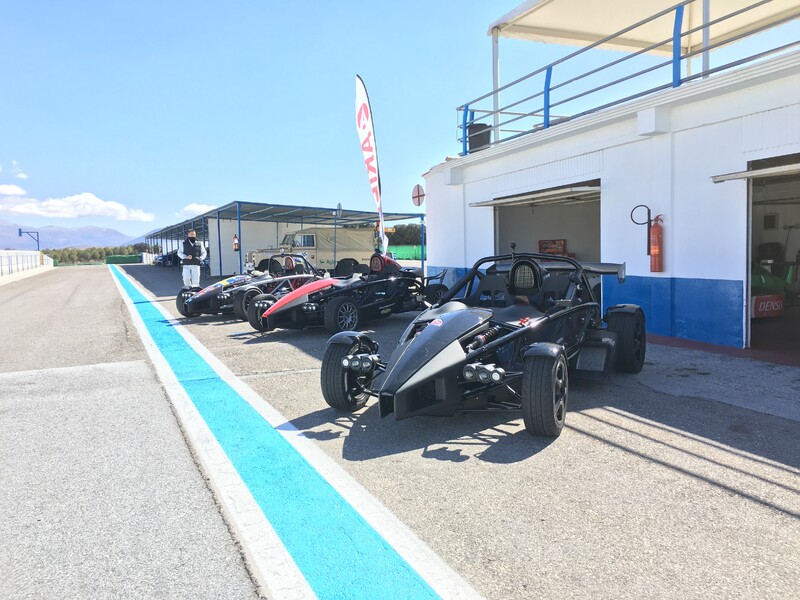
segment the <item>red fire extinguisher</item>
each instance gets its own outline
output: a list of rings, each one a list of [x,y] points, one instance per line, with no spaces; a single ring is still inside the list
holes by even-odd
[[[233,240],[233,248],[234,252],[238,252],[239,250],[239,240],[238,236],[234,233]]]
[[[650,259],[650,272],[663,272],[663,236],[662,215],[657,215],[653,220],[650,229],[649,237]]]

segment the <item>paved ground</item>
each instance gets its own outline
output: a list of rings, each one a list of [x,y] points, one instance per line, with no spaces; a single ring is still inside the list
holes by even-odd
[[[201,475],[195,465],[162,388],[158,382],[106,267],[80,267],[54,270],[0,287],[0,477],[0,598],[254,598],[258,596],[239,552]]]
[[[328,334],[321,331],[256,333],[246,324],[220,315],[189,320],[186,330],[388,507],[451,566],[488,598],[700,598],[794,598],[800,579],[800,368],[651,344],[645,369],[636,376],[615,375],[603,384],[573,384],[566,432],[554,442],[530,437],[516,415],[471,414],[453,418],[381,419],[371,404],[355,415],[338,415],[324,404],[318,385],[320,358]],[[2,331],[12,332],[0,341],[3,391],[33,368],[95,364],[125,362],[149,372],[130,371],[141,384],[116,393],[125,398],[157,386],[125,317],[105,266],[77,271],[65,269],[0,287]],[[60,456],[49,457],[40,469],[34,447],[8,453],[18,444],[2,437],[3,492],[0,505],[5,515],[21,503],[15,495],[52,498],[64,485],[51,480]],[[0,535],[14,542],[0,554],[0,568],[5,574],[15,555],[12,585],[0,581],[0,595],[38,582],[30,518],[0,524]],[[251,592],[239,557],[203,487],[207,507],[196,511],[200,521],[216,524],[217,565],[220,578],[241,584],[218,597],[244,597]],[[174,295],[180,287],[180,274],[138,264],[124,269],[174,313]],[[24,412],[43,392],[26,386],[28,403],[18,402],[19,393],[0,392],[0,424],[6,432],[28,418],[33,431],[52,411],[46,407],[26,418]],[[79,448],[104,447],[113,440],[77,433],[58,417],[41,438],[59,437],[75,446],[73,464],[89,473],[99,470]],[[168,443],[172,476],[202,485],[172,420],[168,428],[176,440]],[[413,315],[397,315],[373,325],[382,348],[391,348]],[[163,413],[143,408],[141,429],[120,421],[118,435],[128,435],[132,446],[154,420],[165,423],[163,397],[154,396]],[[98,587],[131,580],[100,559],[86,570]],[[148,538],[140,544],[166,561],[183,543]],[[80,547],[67,537],[52,536],[39,543],[58,557]],[[91,546],[104,538],[77,518],[68,529]],[[90,505],[103,495],[96,487],[70,488],[65,495]],[[99,409],[86,399],[86,431],[107,431],[104,419],[94,426],[89,417]],[[89,301],[68,281],[80,274],[94,291]],[[83,393],[75,391],[53,399],[56,415],[66,397],[83,404]],[[169,588],[190,596],[191,576]],[[132,457],[111,450],[123,474]],[[159,519],[180,521],[166,503]],[[61,307],[71,308],[67,320],[54,318]],[[99,378],[84,381],[93,388],[106,376],[92,368]],[[108,319],[81,319],[90,312],[107,315]],[[59,378],[42,372],[55,389]]]

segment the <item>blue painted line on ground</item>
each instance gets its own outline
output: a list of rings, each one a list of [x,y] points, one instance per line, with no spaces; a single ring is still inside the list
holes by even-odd
[[[319,598],[385,599],[435,598],[439,597],[420,576],[258,412],[220,377],[175,329],[173,324],[119,272],[119,267],[112,267],[112,272],[134,304],[154,342],[165,357],[176,376],[313,590]]]

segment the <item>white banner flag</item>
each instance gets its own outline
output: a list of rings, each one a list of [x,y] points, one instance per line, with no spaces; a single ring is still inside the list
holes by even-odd
[[[379,216],[379,234],[384,257],[388,247],[388,239],[385,232],[381,198],[381,189],[374,129],[370,104],[366,89],[361,79],[357,74],[356,79],[356,120],[357,130],[371,189],[375,200]]]

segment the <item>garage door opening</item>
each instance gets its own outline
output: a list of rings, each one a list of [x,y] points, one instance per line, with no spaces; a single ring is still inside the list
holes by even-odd
[[[504,253],[509,252],[511,241],[515,242],[518,251],[566,254],[585,262],[600,262],[600,180],[593,180],[560,187],[497,198],[490,201],[470,204],[473,206],[494,206],[495,252]]]
[[[750,162],[748,166],[750,186],[750,276],[748,297],[749,317],[749,347],[756,350],[800,358],[800,278],[797,273],[800,268],[800,153]]]

